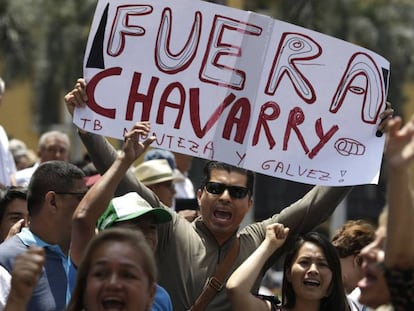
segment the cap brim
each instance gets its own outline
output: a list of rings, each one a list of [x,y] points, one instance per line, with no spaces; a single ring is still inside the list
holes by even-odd
[[[172,220],[172,216],[171,215],[166,209],[162,208],[152,208],[150,209],[142,210],[125,216],[117,219],[115,222],[118,222],[130,220],[137,218],[144,215],[150,215],[154,216],[156,225],[157,224],[159,224],[168,222]]]

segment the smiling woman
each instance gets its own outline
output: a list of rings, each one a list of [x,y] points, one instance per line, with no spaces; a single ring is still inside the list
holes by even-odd
[[[78,270],[78,275],[75,289],[66,311],[73,311],[86,310],[90,311],[103,310],[115,308],[130,311],[146,311],[150,310],[154,298],[156,287],[155,281],[157,272],[153,255],[151,250],[142,233],[136,230],[121,228],[111,228],[101,232],[92,239],[87,249]]]
[[[285,241],[289,230],[280,224],[274,224],[267,227],[266,238],[256,251],[232,274],[226,285],[227,290],[234,310],[270,311],[283,310],[295,311],[299,310],[316,311],[329,311],[333,310],[344,311],[349,310],[342,283],[339,257],[335,249],[328,239],[316,232],[311,232],[298,238],[294,246],[286,256],[284,264],[282,292],[282,305],[278,304],[278,299],[272,296],[256,295],[251,293],[253,283],[263,268],[264,264],[275,251],[280,248]]]

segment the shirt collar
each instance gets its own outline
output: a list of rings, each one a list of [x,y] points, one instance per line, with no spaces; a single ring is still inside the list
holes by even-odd
[[[55,252],[64,257],[66,257],[59,246],[56,244],[50,244],[44,241],[32,232],[31,233],[30,229],[25,227],[26,228],[22,228],[21,232],[17,234],[17,235],[27,247],[34,244],[40,247],[45,247]]]

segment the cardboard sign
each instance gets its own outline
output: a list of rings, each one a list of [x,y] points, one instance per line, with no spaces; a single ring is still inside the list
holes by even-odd
[[[99,1],[92,24],[84,61],[84,75],[88,85],[89,102],[87,107],[75,111],[74,123],[82,129],[101,135],[122,139],[124,134],[138,121],[149,120],[157,139],[153,146],[208,159],[218,160],[276,177],[310,184],[333,185],[349,185],[378,183],[384,140],[375,136],[380,114],[385,108],[389,75],[389,62],[382,57],[366,49],[329,36],[258,14],[195,0],[161,1],[119,1]]]

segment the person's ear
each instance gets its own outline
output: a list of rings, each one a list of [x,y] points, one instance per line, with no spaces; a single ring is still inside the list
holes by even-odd
[[[54,208],[56,208],[56,193],[53,191],[48,191],[45,196],[45,203],[46,203],[50,206]]]
[[[248,207],[249,211],[253,206],[254,202],[253,200],[253,196],[251,196],[249,198]]]
[[[357,267],[361,267],[363,262],[363,260],[362,256],[358,255],[355,255],[353,261],[355,266],[356,265]]]
[[[197,195],[196,193],[198,205],[200,206],[200,201],[203,191],[200,187],[197,191]]]

